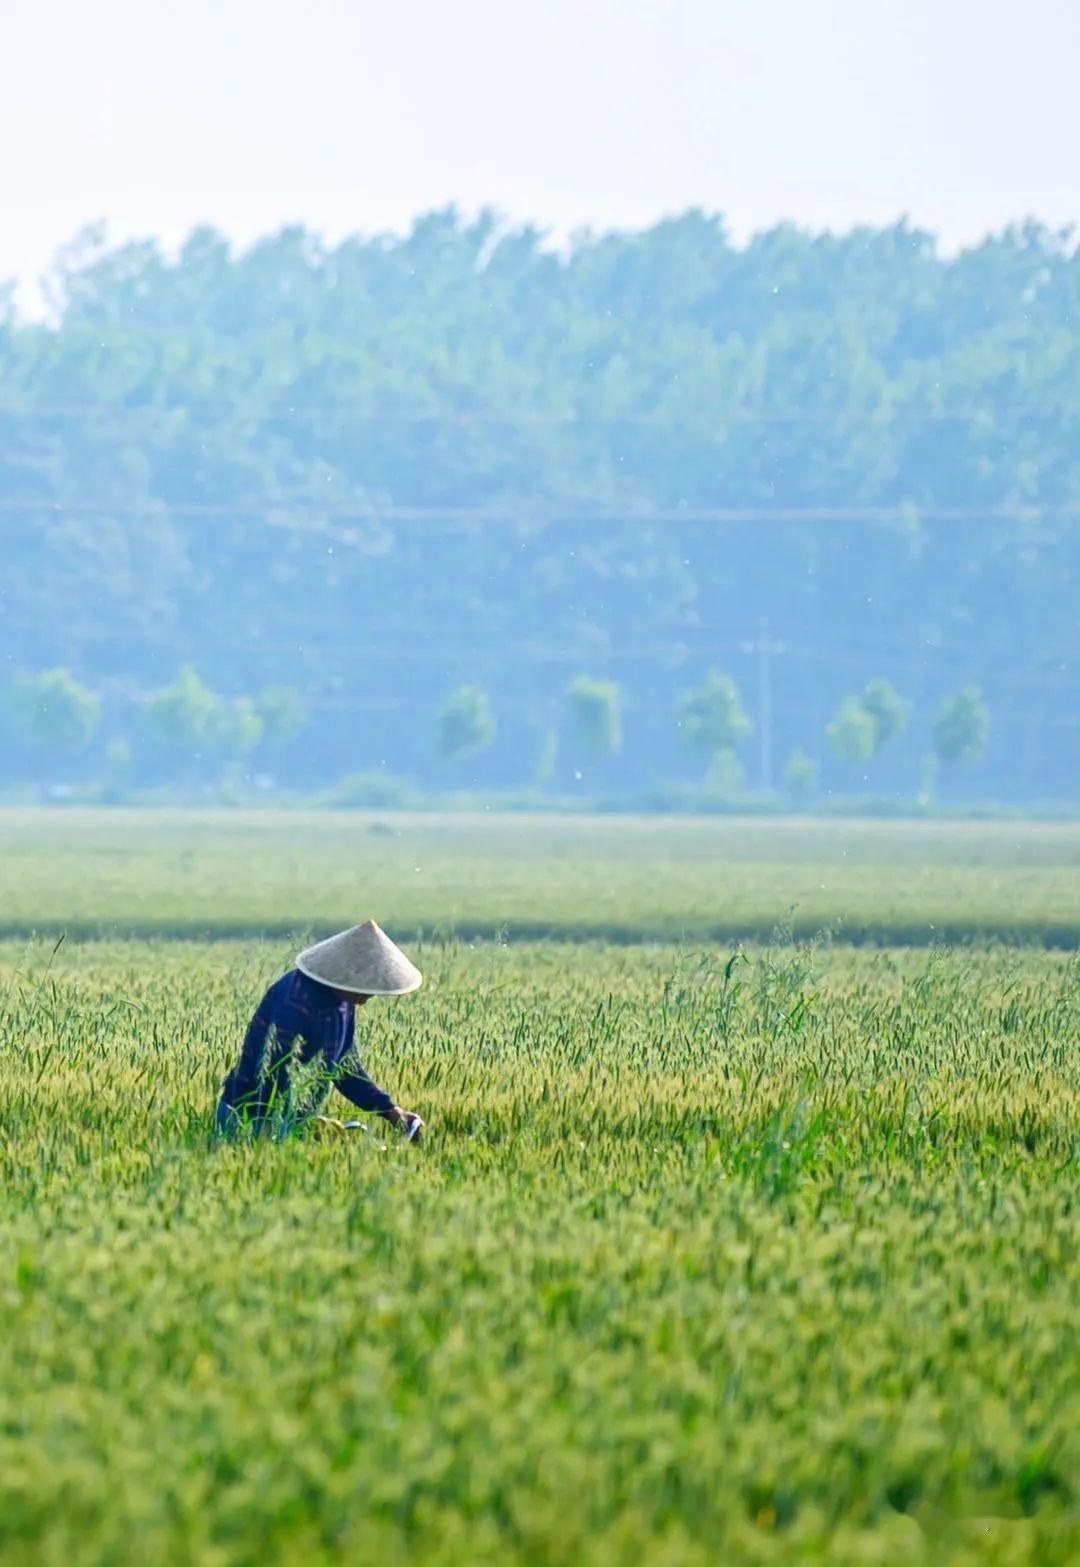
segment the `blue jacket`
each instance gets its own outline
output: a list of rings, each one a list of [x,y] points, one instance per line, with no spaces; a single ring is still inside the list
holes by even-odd
[[[348,1002],[343,1016],[340,1000],[330,988],[293,969],[268,988],[248,1027],[238,1065],[226,1078],[217,1115],[218,1129],[223,1131],[243,1120],[261,1127],[269,1117],[287,1124],[317,1112],[331,1084],[362,1110],[383,1114],[393,1106],[393,1098],[377,1087],[361,1066],[355,1047],[355,1006]]]

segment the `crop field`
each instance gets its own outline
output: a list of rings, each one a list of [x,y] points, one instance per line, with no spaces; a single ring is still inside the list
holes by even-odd
[[[1063,1567],[1080,1560],[1080,992],[1070,829],[890,829],[714,826],[704,854],[716,885],[753,902],[759,865],[806,886],[823,865],[883,911],[903,905],[919,872],[955,925],[1012,907],[1008,938],[942,946],[875,944],[868,914],[857,945],[832,931],[797,940],[788,926],[766,941],[707,940],[696,920],[721,919],[684,825],[506,827],[451,843],[446,825],[302,823],[318,874],[304,877],[283,825],[28,815],[18,832],[9,812],[1,829],[6,939],[0,942],[0,1553],[4,1567],[406,1562],[432,1567],[702,1567],[720,1564],[988,1564]],[[424,1145],[406,1146],[376,1122],[349,1137],[215,1145],[209,1136],[214,1098],[262,987],[292,963],[296,931],[374,914],[403,939],[385,904],[428,934],[407,944],[426,973],[422,992],[363,1011],[363,1056],[374,1077],[429,1123]],[[565,932],[602,923],[581,868],[624,891],[618,939],[568,939]],[[412,857],[431,878],[426,902],[393,878]],[[449,935],[466,912],[495,939]],[[663,941],[656,908],[696,936]],[[548,911],[548,940],[513,932]],[[179,892],[171,872],[195,858]]]
[[[988,937],[1066,947],[1080,945],[1080,824],[834,822],[822,819],[612,818],[398,815],[363,813],[7,810],[0,811],[0,935],[31,931],[76,934],[291,935],[300,930],[332,930],[354,921],[358,901],[398,934],[582,936],[612,940],[722,941],[768,937],[781,921],[799,935],[814,936],[825,928],[846,940],[920,944]]]

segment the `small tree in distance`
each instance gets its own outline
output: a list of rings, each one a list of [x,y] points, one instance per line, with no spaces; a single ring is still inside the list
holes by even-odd
[[[826,735],[830,748],[837,760],[856,769],[877,758],[885,747],[906,728],[909,704],[901,697],[887,680],[879,677],[868,682],[861,695],[845,698],[831,723],[827,726]]]
[[[736,749],[751,733],[752,725],[742,708],[737,685],[730,676],[713,670],[698,688],[686,693],[680,703],[678,727],[681,738],[705,759],[709,778],[727,787],[735,786],[739,779],[739,766],[735,755]]]
[[[861,705],[870,716],[874,725],[874,741],[872,755],[875,759],[892,739],[902,734],[906,727],[909,704],[900,696],[889,682],[882,678],[875,678],[868,682],[862,694]]]
[[[876,737],[876,728],[874,719],[857,697],[852,696],[844,699],[835,717],[826,728],[827,741],[834,756],[845,765],[857,768],[869,761],[875,755]]]
[[[192,666],[184,665],[172,685],[162,688],[151,695],[145,707],[145,726],[159,747],[167,752],[180,752],[198,758],[214,749],[218,742],[222,726],[221,700],[202,680]]]
[[[939,708],[932,730],[932,750],[925,760],[923,787],[919,798],[921,805],[931,805],[935,799],[938,774],[941,769],[977,761],[984,752],[989,728],[989,712],[977,687],[970,685],[943,701]]]
[[[933,728],[934,757],[938,765],[944,767],[977,762],[984,752],[989,731],[989,712],[976,685],[969,685],[944,701],[939,709]]]
[[[454,760],[478,753],[490,745],[496,735],[496,726],[487,694],[482,688],[464,685],[454,690],[443,703],[436,720],[438,750],[445,758]]]
[[[42,752],[76,753],[86,748],[98,730],[101,718],[101,699],[75,679],[67,669],[58,667],[37,674],[17,676],[8,692],[8,702],[18,734],[29,745]]]
[[[621,692],[616,682],[581,675],[571,682],[566,694],[571,730],[576,745],[588,760],[598,762],[619,753],[622,745]]]

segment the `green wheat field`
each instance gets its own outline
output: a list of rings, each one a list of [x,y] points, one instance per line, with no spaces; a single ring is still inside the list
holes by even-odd
[[[1080,1558],[1080,830],[1067,827],[262,817],[11,811],[0,817],[0,1560],[6,1567],[383,1562],[693,1567],[703,1564],[1071,1564]],[[425,968],[423,991],[363,1012],[363,1053],[373,1076],[429,1122],[424,1146],[404,1146],[377,1122],[345,1139],[215,1146],[209,1135],[214,1098],[256,1000],[308,935],[373,914]]]

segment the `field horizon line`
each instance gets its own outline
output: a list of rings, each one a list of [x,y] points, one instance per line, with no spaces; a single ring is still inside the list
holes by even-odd
[[[591,944],[614,946],[731,944],[782,945],[819,939],[843,946],[928,948],[992,943],[1005,946],[1067,951],[1080,949],[1080,923],[1068,921],[1001,923],[957,920],[933,924],[916,921],[865,921],[848,925],[809,920],[723,921],[679,927],[669,923],[652,924],[608,922],[589,923],[508,919],[504,921],[467,920],[420,925],[387,917],[386,923],[400,940],[437,944],[511,941]],[[128,940],[229,941],[320,939],[344,927],[343,922],[260,922],[176,920],[158,922],[78,919],[69,921],[0,921],[0,940],[71,940],[85,942]]]

